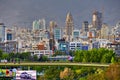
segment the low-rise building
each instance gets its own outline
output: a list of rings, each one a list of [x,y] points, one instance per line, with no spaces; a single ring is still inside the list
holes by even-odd
[[[82,43],[80,42],[70,42],[69,46],[70,50],[73,50],[77,49],[82,50]]]
[[[30,51],[31,55],[37,55],[39,57],[43,55],[48,56],[49,57],[53,55],[53,51],[51,50],[30,50],[29,53]]]
[[[89,50],[89,44],[84,42],[85,43],[81,42],[70,42],[69,45],[69,49],[72,50]]]
[[[98,39],[98,41],[101,49],[102,48],[106,48],[108,43],[110,43],[110,41],[106,39]]]
[[[17,53],[18,51],[18,42],[16,41],[7,41],[5,42],[0,42],[0,49],[4,51],[4,52],[11,53],[12,52]]]

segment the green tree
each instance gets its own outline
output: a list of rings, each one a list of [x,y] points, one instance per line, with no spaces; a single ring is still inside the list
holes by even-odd
[[[0,60],[2,57],[3,51],[0,49]]]
[[[70,50],[69,53],[70,56],[74,56],[75,51]]]
[[[44,69],[44,67],[40,66],[35,66],[34,65],[33,70],[37,70],[37,72],[42,72]]]
[[[15,57],[20,58],[21,57],[21,53],[15,53],[15,55],[14,53]]]
[[[8,59],[10,62],[14,60],[15,56],[16,57],[14,53],[9,53],[9,59]]]
[[[83,51],[83,57],[82,62],[87,63],[85,62],[90,62],[90,57],[89,59],[90,55],[89,51]]]
[[[88,61],[84,58],[83,57],[82,63],[86,63]]]
[[[7,53],[3,53],[2,55],[2,59],[7,59],[8,61],[9,54]]]
[[[55,80],[59,79],[57,80],[61,79],[59,77],[60,71],[57,66],[52,66],[54,67],[50,67],[50,68],[45,70],[45,72],[44,76],[45,80]]]
[[[86,80],[106,80],[105,75],[104,77],[104,73],[100,74],[89,74]]]
[[[79,80],[86,80],[86,77],[81,77],[83,78],[79,78]]]
[[[31,53],[27,52],[23,52],[22,54],[21,52],[22,59],[24,60],[31,61]]]
[[[95,62],[95,55],[93,51],[91,50],[89,50],[90,54],[89,59],[90,57],[90,62]]]
[[[89,55],[92,56],[90,58],[90,62],[98,62],[99,61],[98,54],[98,50],[97,49],[93,49],[89,52],[93,54]]]
[[[115,58],[113,56],[111,59],[111,63],[115,63]]]
[[[98,49],[97,50],[97,62],[101,62],[101,60],[102,56],[106,53],[106,49],[104,48],[100,48]]]
[[[39,61],[48,61],[48,57],[44,55],[42,55],[41,57],[40,55]]]
[[[104,63],[110,63],[111,62],[111,58],[114,57],[115,59],[115,52],[114,54],[113,50],[109,50],[104,48],[99,48],[101,49],[94,49],[86,51],[82,50],[76,50],[75,52],[74,61],[77,62],[94,62],[101,63],[99,62]]]
[[[56,50],[54,54],[53,55],[53,56],[62,55],[66,55],[66,53],[62,51],[58,50]]]
[[[83,58],[84,54],[83,56],[84,52],[81,50],[76,50],[75,52],[74,61],[78,62],[82,62]]]
[[[11,59],[15,58],[15,54],[13,53],[9,53],[9,56]]]
[[[46,56],[42,56],[42,60],[44,61],[47,61],[48,59],[48,57]]]
[[[111,63],[111,58],[114,57],[114,53],[112,51],[108,51],[108,53],[105,53],[102,57],[101,62],[104,63]]]
[[[34,61],[38,61],[38,56],[37,55],[33,55],[33,59]]]
[[[109,55],[108,54],[104,54],[101,61],[103,63],[108,63],[109,61]]]

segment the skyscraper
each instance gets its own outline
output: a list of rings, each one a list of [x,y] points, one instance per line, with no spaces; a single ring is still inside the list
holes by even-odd
[[[54,29],[57,25],[56,22],[52,21],[51,20],[49,25],[50,27],[50,37],[49,42],[50,50],[52,50],[55,44],[54,35]]]
[[[44,30],[46,29],[46,24],[45,19],[41,19],[37,22],[39,22],[39,29]]]
[[[73,40],[79,40],[80,36],[80,30],[73,30]]]
[[[38,20],[33,21],[33,30],[45,30],[46,28],[46,24],[45,19],[40,19],[37,21]]]
[[[54,36],[55,40],[61,39],[62,35],[61,28],[54,28]]]
[[[0,43],[2,40],[2,43],[5,39],[5,27],[4,23],[0,23]]]
[[[101,34],[100,38],[104,39],[108,39],[109,35],[109,29],[108,25],[104,23],[102,26],[101,30]]]
[[[88,25],[89,25],[88,21],[84,21],[82,24],[82,29],[83,31],[88,32],[89,30]]]
[[[51,20],[49,25],[50,27],[50,38],[53,39],[54,39],[54,29],[57,25],[56,22],[52,21]]]
[[[68,41],[72,41],[72,35],[74,27],[73,24],[73,19],[71,14],[70,11],[67,15],[66,20],[66,27],[65,25],[66,31],[65,30],[66,37],[67,42]]]
[[[33,27],[32,25],[33,29],[34,30],[39,30],[39,24],[37,20],[36,20],[34,21],[33,22]]]
[[[94,11],[92,17],[92,23],[93,27],[97,29],[98,30],[100,30],[102,26],[102,13],[98,12],[99,11]]]

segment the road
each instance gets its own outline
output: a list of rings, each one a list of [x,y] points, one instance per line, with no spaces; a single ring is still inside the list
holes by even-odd
[[[108,67],[109,65],[110,64],[105,64],[91,63],[63,63],[55,62],[57,63],[53,62],[55,63],[49,62],[38,62],[40,63],[36,62],[28,62],[24,63],[19,63],[21,64],[17,63],[13,64],[15,63],[0,63],[0,66],[80,66],[93,67]]]

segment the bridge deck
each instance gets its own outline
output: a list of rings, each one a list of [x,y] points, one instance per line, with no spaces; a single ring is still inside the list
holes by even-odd
[[[25,62],[27,63],[19,63],[21,64],[17,63],[13,64],[15,63],[0,63],[0,66],[84,66],[93,67],[91,66],[98,67],[108,67],[109,65],[110,64],[105,64],[91,63],[59,63],[55,62],[57,63],[53,62],[55,63],[50,62],[52,63],[48,62],[38,62],[40,63],[32,62],[27,62],[29,63]]]

